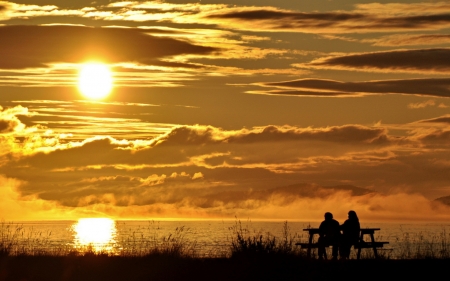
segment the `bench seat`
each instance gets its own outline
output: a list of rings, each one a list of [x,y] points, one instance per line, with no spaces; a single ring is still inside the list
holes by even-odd
[[[390,243],[386,241],[377,241],[375,242],[359,242],[355,244],[354,243],[354,248],[358,249],[361,248],[381,248],[385,245]]]
[[[309,248],[307,247],[314,248],[318,248],[318,243],[312,243],[309,247],[309,243],[295,243],[295,245],[300,246],[302,248]]]
[[[377,242],[379,241],[375,242],[359,242],[355,244],[354,243],[354,248],[357,249],[362,248],[360,249],[367,248],[374,248],[374,247],[378,248],[382,248],[384,245],[389,244],[389,242],[383,241]],[[319,244],[317,243],[312,243],[311,245],[308,243],[295,243],[295,245],[299,246],[306,249],[309,248],[314,249],[319,247]],[[332,246],[330,245],[325,245],[325,247]]]

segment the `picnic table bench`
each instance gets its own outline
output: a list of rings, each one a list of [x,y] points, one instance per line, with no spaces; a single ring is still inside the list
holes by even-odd
[[[357,255],[357,259],[360,259],[361,249],[366,248],[372,248],[374,253],[375,258],[378,258],[377,248],[382,248],[386,244],[390,243],[386,241],[375,241],[374,232],[380,230],[380,228],[361,228],[360,231],[359,241],[354,244],[354,248],[358,250]],[[319,228],[308,228],[303,230],[309,232],[309,238],[308,243],[296,243],[295,245],[301,246],[301,248],[307,248],[307,257],[311,257],[311,249],[320,247],[317,242],[313,242],[314,240],[313,238],[315,234],[319,235]],[[364,238],[365,234],[370,236],[370,241],[365,241]],[[329,244],[325,246],[330,246]]]

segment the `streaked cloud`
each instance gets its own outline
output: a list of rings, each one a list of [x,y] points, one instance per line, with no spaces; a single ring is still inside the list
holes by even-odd
[[[318,12],[306,13],[288,10],[283,10],[271,7],[231,7],[217,11],[208,12],[203,17],[215,24],[231,27],[237,29],[267,31],[292,31],[312,33],[349,33],[378,32],[382,31],[389,32],[404,30],[425,30],[442,29],[448,27],[450,19],[446,13],[449,9],[448,5],[440,3],[427,4],[427,10],[419,10],[417,5],[411,5],[405,4],[396,6],[391,4],[367,5],[357,5],[355,10],[347,11]],[[391,8],[395,6],[395,10]]]
[[[410,15],[423,14],[428,15],[436,13],[444,13],[450,10],[450,6],[448,2],[442,1],[438,1],[434,2],[427,2],[405,3],[381,3],[377,2],[360,4],[355,5],[357,11],[365,13],[375,14],[390,15]]]
[[[383,52],[359,53],[334,56],[317,59],[305,64],[296,64],[297,67],[301,67],[321,69],[353,70],[375,72],[400,72],[423,73],[431,74],[436,73],[443,74],[447,73],[450,68],[449,60],[450,54],[450,49],[444,48],[436,48],[434,49],[400,50],[387,51]]]
[[[225,4],[209,4],[193,3],[179,4],[156,1],[132,2],[117,2],[101,7],[87,7],[78,10],[60,9],[56,6],[50,5],[45,6],[17,4],[3,1],[3,20],[15,18],[54,16],[73,16],[108,21],[159,22],[169,22],[181,24],[191,24],[200,23],[212,25],[238,30],[300,32],[315,33],[353,33],[408,30],[430,30],[443,29],[450,26],[450,19],[448,15],[449,7],[445,2],[400,4],[391,3],[385,4],[372,3],[355,5],[353,10],[343,11],[344,10],[325,12],[303,12],[294,10],[282,9],[271,6],[236,6]]]
[[[446,115],[444,116],[438,117],[420,121],[420,122],[431,123],[450,123],[450,115]]]
[[[428,100],[423,102],[417,103],[412,103],[408,104],[408,108],[413,109],[418,109],[427,107],[431,106],[435,106],[435,104],[436,104],[434,100]]]
[[[206,54],[216,50],[212,48],[193,45],[186,42],[168,38],[161,38],[148,35],[142,30],[138,29],[108,28],[93,28],[77,26],[0,26],[0,36],[9,40],[0,42],[0,51],[5,55],[5,59],[0,63],[0,68],[6,69],[40,67],[44,67],[47,63],[68,62],[77,63],[89,60],[101,60],[109,63],[122,62],[138,62],[145,65],[155,59],[184,54]]]
[[[262,83],[256,84],[265,87],[273,87],[285,90],[259,91],[253,91],[249,93],[261,94],[284,95],[312,96],[323,97],[351,97],[368,95],[397,94],[425,96],[450,97],[450,79],[444,78],[425,78],[421,79],[388,80],[374,81],[352,82],[344,82],[331,80],[315,79],[303,79],[279,82]],[[419,108],[424,106],[418,106],[412,108]]]
[[[433,45],[446,44],[450,43],[450,35],[444,34],[397,34],[395,35],[384,36],[379,38],[373,39],[369,39],[361,40],[361,42],[366,42],[371,43],[375,46],[380,46],[395,47],[404,46],[427,45]]]
[[[61,9],[55,5],[42,5],[24,4],[20,4],[12,2],[6,1],[0,1],[0,21],[3,21],[15,18],[26,19],[35,17],[52,16],[82,16],[91,9],[85,8],[80,10],[72,9]]]
[[[43,132],[50,130],[53,136],[65,135],[66,139],[73,140],[87,139],[98,135],[113,136],[129,139],[144,139],[151,138],[169,130],[177,124],[149,122],[145,121],[146,115],[151,113],[152,109],[157,112],[166,110],[164,106],[146,103],[116,102],[79,100],[70,101],[56,100],[17,100],[10,102],[14,107],[4,111],[4,115],[8,117],[11,122],[19,122],[17,115],[25,115],[29,117],[28,122],[32,126],[29,128],[22,123],[18,123],[22,127],[28,130],[32,128]]]

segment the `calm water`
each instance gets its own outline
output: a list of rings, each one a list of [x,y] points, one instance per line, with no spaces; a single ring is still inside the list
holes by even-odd
[[[74,249],[85,249],[89,246],[92,251],[104,251],[119,254],[138,254],[153,247],[171,243],[181,242],[188,246],[200,256],[218,256],[227,254],[233,237],[233,229],[240,228],[248,230],[250,236],[262,234],[263,236],[269,233],[274,236],[283,237],[284,222],[252,221],[244,221],[239,224],[234,221],[117,221],[106,219],[82,219],[78,221],[43,221],[3,223],[0,229],[0,234],[3,238],[8,237],[23,244],[23,248],[51,250],[55,252],[67,252]],[[404,242],[433,244],[445,242],[450,242],[450,223],[362,223],[360,227],[377,227],[382,229],[375,234],[378,241],[389,241],[388,251],[393,251],[404,248]],[[309,227],[318,227],[320,222],[287,222],[289,234],[296,242],[306,242],[308,238],[303,229]]]

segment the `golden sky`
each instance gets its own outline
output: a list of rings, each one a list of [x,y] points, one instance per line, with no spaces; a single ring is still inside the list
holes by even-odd
[[[433,200],[450,195],[450,3],[443,1],[384,1],[357,0],[271,1],[267,0],[137,1],[108,1],[19,0],[0,2],[0,220],[65,219],[83,217],[213,219],[241,218],[295,220],[320,220],[327,210],[342,218],[352,208],[365,220],[450,220],[450,207]],[[112,71],[113,89],[105,98],[92,99],[78,91],[79,72],[87,62],[96,62]],[[96,75],[93,85],[103,83]]]

